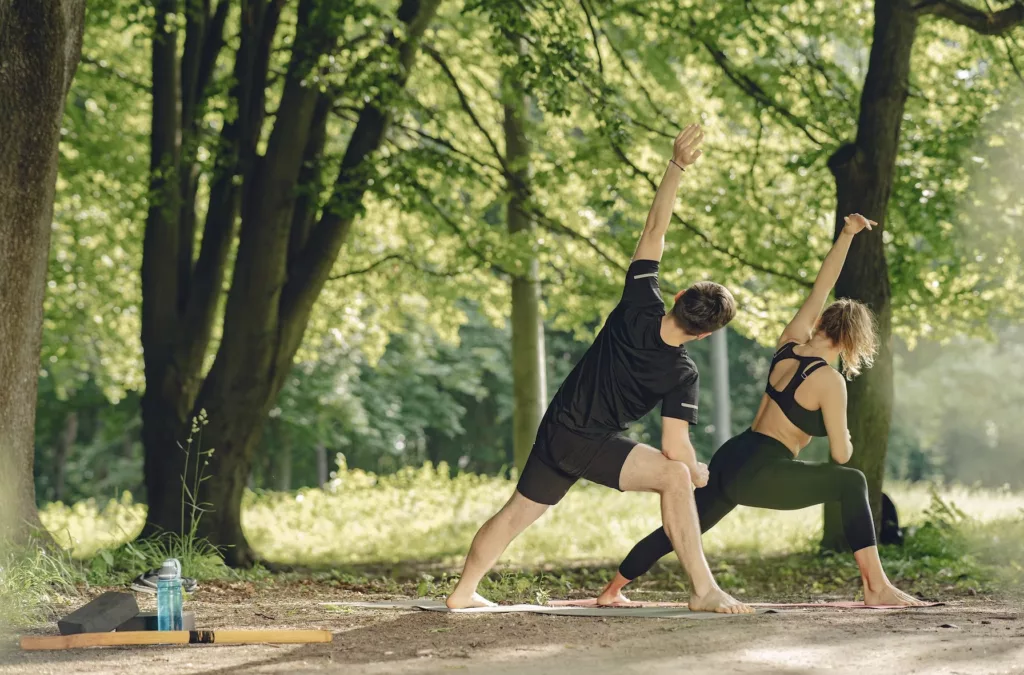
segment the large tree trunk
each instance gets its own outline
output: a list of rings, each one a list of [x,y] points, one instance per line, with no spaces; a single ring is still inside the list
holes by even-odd
[[[397,51],[390,87],[368,100],[353,131],[332,193],[317,222],[315,192],[302,190],[301,180],[319,178],[302,169],[318,159],[324,144],[324,127],[330,107],[317,87],[308,85],[308,74],[334,42],[331,2],[306,0],[299,1],[297,31],[281,98],[263,157],[254,154],[262,115],[267,55],[273,33],[255,23],[251,30],[257,47],[246,49],[246,22],[284,3],[250,2],[251,12],[243,13],[243,34],[236,75],[256,64],[256,77],[235,77],[238,82],[251,82],[248,105],[241,97],[248,90],[240,88],[239,111],[250,111],[237,135],[232,157],[237,159],[244,197],[238,248],[225,310],[223,335],[212,367],[191,402],[191,386],[175,388],[157,405],[170,419],[184,402],[186,410],[208,410],[209,424],[204,428],[203,447],[214,449],[198,499],[206,509],[199,524],[198,534],[223,549],[228,564],[247,565],[255,559],[242,531],[241,500],[265,420],[291,368],[315,302],[350,231],[373,176],[368,162],[383,142],[390,120],[391,97],[404,86],[420,41],[441,0],[404,0],[397,13],[405,36],[392,32],[385,42]],[[199,377],[209,335],[205,330],[214,305],[196,301],[196,285],[191,283],[176,344],[168,351],[172,363],[186,363],[184,383]],[[147,485],[162,481],[179,490],[185,462],[181,452],[166,451],[169,439],[151,437],[147,442]],[[146,532],[179,526],[180,502],[151,499]],[[200,279],[211,227],[219,222],[208,217],[201,251],[192,276]],[[159,281],[163,294],[169,286],[181,288],[168,268]],[[226,207],[221,228],[230,234],[236,212]],[[202,339],[189,341],[192,321],[200,321]],[[219,252],[210,267],[223,278],[224,262]],[[211,195],[211,203],[231,205],[230,190],[219,198]],[[150,468],[160,466],[161,453],[171,465],[154,475]],[[212,271],[201,287],[219,289]],[[147,368],[147,389],[153,385]],[[369,59],[385,58],[377,51]]]
[[[206,226],[199,255],[193,262],[193,233],[195,213],[195,166],[191,151],[183,167],[182,144],[192,147],[197,115],[222,42],[229,0],[222,0],[211,15],[207,3],[188,2],[185,58],[179,63],[174,13],[182,9],[179,0],[158,0],[152,52],[152,103],[150,203],[144,239],[142,271],[142,339],[147,387],[141,401],[144,475],[149,513],[161,515],[147,520],[143,536],[166,532],[183,533],[182,512],[183,445],[189,430],[190,417],[201,383],[201,371],[210,337],[238,209],[238,192],[233,179],[249,170],[262,116],[264,71],[260,54],[268,51],[278,20],[273,5],[253,1],[241,19],[241,41],[235,65],[236,84],[231,92],[240,113],[224,126],[219,144],[218,171],[212,181]],[[261,110],[253,113],[254,98]]]
[[[862,94],[857,137],[854,143],[842,147],[830,158],[829,165],[837,184],[836,237],[841,230],[844,216],[857,211],[880,224],[870,232],[863,232],[855,238],[836,287],[836,296],[855,299],[868,305],[877,317],[880,345],[874,366],[850,383],[848,409],[849,427],[855,450],[849,465],[864,472],[868,483],[870,500],[877,531],[880,527],[882,487],[892,412],[893,388],[893,365],[891,319],[891,293],[883,240],[886,213],[894,177],[901,126],[908,90],[911,55],[918,20],[906,0],[887,2],[879,0],[875,7],[875,26],[867,76]],[[824,549],[847,549],[837,506],[827,505],[825,511]]]
[[[547,403],[545,354],[543,321],[540,309],[540,288],[537,256],[527,253],[517,260],[511,284],[511,307],[513,394],[513,451],[515,464],[520,471],[524,468],[534,442],[537,431]],[[527,109],[527,101],[521,89],[506,77],[504,96],[504,123],[509,199],[507,206],[507,225],[510,235],[531,230],[536,226],[528,214],[527,205],[530,167],[528,138],[525,130]]]
[[[24,542],[34,529],[42,531],[36,509],[33,473],[35,419],[44,298],[58,161],[58,146],[65,99],[80,58],[85,4],[84,0],[41,1],[37,0],[4,0],[0,2],[0,541]]]

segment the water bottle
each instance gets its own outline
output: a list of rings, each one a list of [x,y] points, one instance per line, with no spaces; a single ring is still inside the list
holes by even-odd
[[[157,585],[157,605],[158,631],[179,631],[183,629],[182,608],[182,587],[180,562],[176,559],[169,559],[164,561],[159,573]]]

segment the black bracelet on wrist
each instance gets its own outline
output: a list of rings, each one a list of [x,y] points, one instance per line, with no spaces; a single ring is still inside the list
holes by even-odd
[[[673,160],[670,160],[670,163],[678,167],[681,171],[685,172],[685,167],[684,167]]]

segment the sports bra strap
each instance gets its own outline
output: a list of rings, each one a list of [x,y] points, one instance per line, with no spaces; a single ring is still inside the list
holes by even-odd
[[[790,341],[779,347],[773,356],[773,362],[778,360],[782,357],[788,352],[792,352],[793,347],[798,344],[796,341]],[[793,354],[795,356],[799,356],[794,354]]]
[[[801,378],[805,379],[818,370],[823,367],[827,367],[829,364],[825,360],[821,359],[816,361],[801,373]]]

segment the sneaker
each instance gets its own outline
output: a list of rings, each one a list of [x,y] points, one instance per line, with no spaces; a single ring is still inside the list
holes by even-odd
[[[140,575],[134,579],[130,585],[131,589],[138,592],[153,594],[157,594],[157,584],[159,577],[159,569],[153,569]],[[184,592],[191,593],[197,589],[197,583],[194,578],[182,577],[181,581]]]

